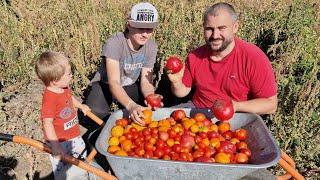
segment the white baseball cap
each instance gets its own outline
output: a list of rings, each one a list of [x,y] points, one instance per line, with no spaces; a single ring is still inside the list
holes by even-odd
[[[156,9],[152,4],[148,3],[139,3],[135,5],[134,5],[131,10],[128,22],[131,27],[138,28],[155,28],[158,24],[158,13]]]

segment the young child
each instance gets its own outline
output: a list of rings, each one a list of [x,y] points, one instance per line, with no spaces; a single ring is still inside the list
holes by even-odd
[[[50,144],[52,151],[50,158],[52,165],[55,179],[71,179],[76,176],[79,179],[87,179],[88,173],[76,166],[70,165],[60,160],[63,155],[69,155],[78,158],[86,158],[85,144],[80,135],[80,129],[77,114],[77,108],[80,108],[84,114],[88,111],[90,111],[89,107],[81,103],[75,99],[69,87],[69,85],[72,79],[71,67],[68,58],[61,53],[49,51],[41,54],[39,59],[36,64],[36,72],[38,76],[46,86],[43,95],[41,113],[41,118],[43,125],[44,134],[46,141]]]

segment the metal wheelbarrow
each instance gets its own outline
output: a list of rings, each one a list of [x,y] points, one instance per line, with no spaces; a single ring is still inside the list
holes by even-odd
[[[90,164],[95,156],[97,155],[97,151],[94,147],[84,161],[75,158],[71,156],[65,156],[61,159],[66,162],[79,167],[102,178],[107,180],[111,180],[116,179],[116,177],[102,170],[91,165]],[[292,177],[298,180],[301,180],[305,178],[295,169],[295,162],[285,152],[281,151],[281,155],[278,164],[287,172],[284,175],[275,177],[279,180],[286,180],[292,178]],[[35,148],[40,150],[51,154],[51,148],[45,144],[40,141],[29,138],[24,137],[15,135],[0,133],[0,140],[17,143],[29,145]],[[99,118],[92,113],[88,111],[87,116],[89,117],[99,125],[102,127],[105,125],[104,121]],[[140,159],[142,158],[137,158],[127,157],[133,159]],[[154,161],[160,161],[158,160],[151,160]],[[173,162],[175,161],[170,161]],[[111,166],[112,168],[112,163]]]

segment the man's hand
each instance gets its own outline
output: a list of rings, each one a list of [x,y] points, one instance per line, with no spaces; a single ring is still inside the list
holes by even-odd
[[[144,115],[142,111],[145,109],[147,109],[147,107],[144,107],[139,105],[132,101],[130,102],[129,103],[126,108],[129,112],[130,116],[130,120],[131,119],[135,122],[143,126],[145,125],[145,122],[143,121]]]
[[[183,67],[179,72],[174,74],[170,73],[167,73],[168,77],[171,82],[172,83],[174,84],[178,82],[182,82],[182,78],[184,73],[184,70],[185,66],[183,66]]]

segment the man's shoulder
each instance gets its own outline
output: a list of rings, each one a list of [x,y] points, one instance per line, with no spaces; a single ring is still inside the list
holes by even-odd
[[[151,48],[158,48],[158,46],[155,40],[151,39],[149,39],[146,44],[146,46],[149,46]]]
[[[252,43],[239,38],[236,38],[236,42],[238,49],[247,53],[263,53],[263,51],[256,45]]]
[[[207,45],[205,44],[201,46],[194,49],[189,52],[189,54],[202,54],[207,52],[208,50]]]
[[[106,42],[109,42],[122,41],[125,39],[124,33],[122,32],[117,32],[113,34],[106,39]]]

